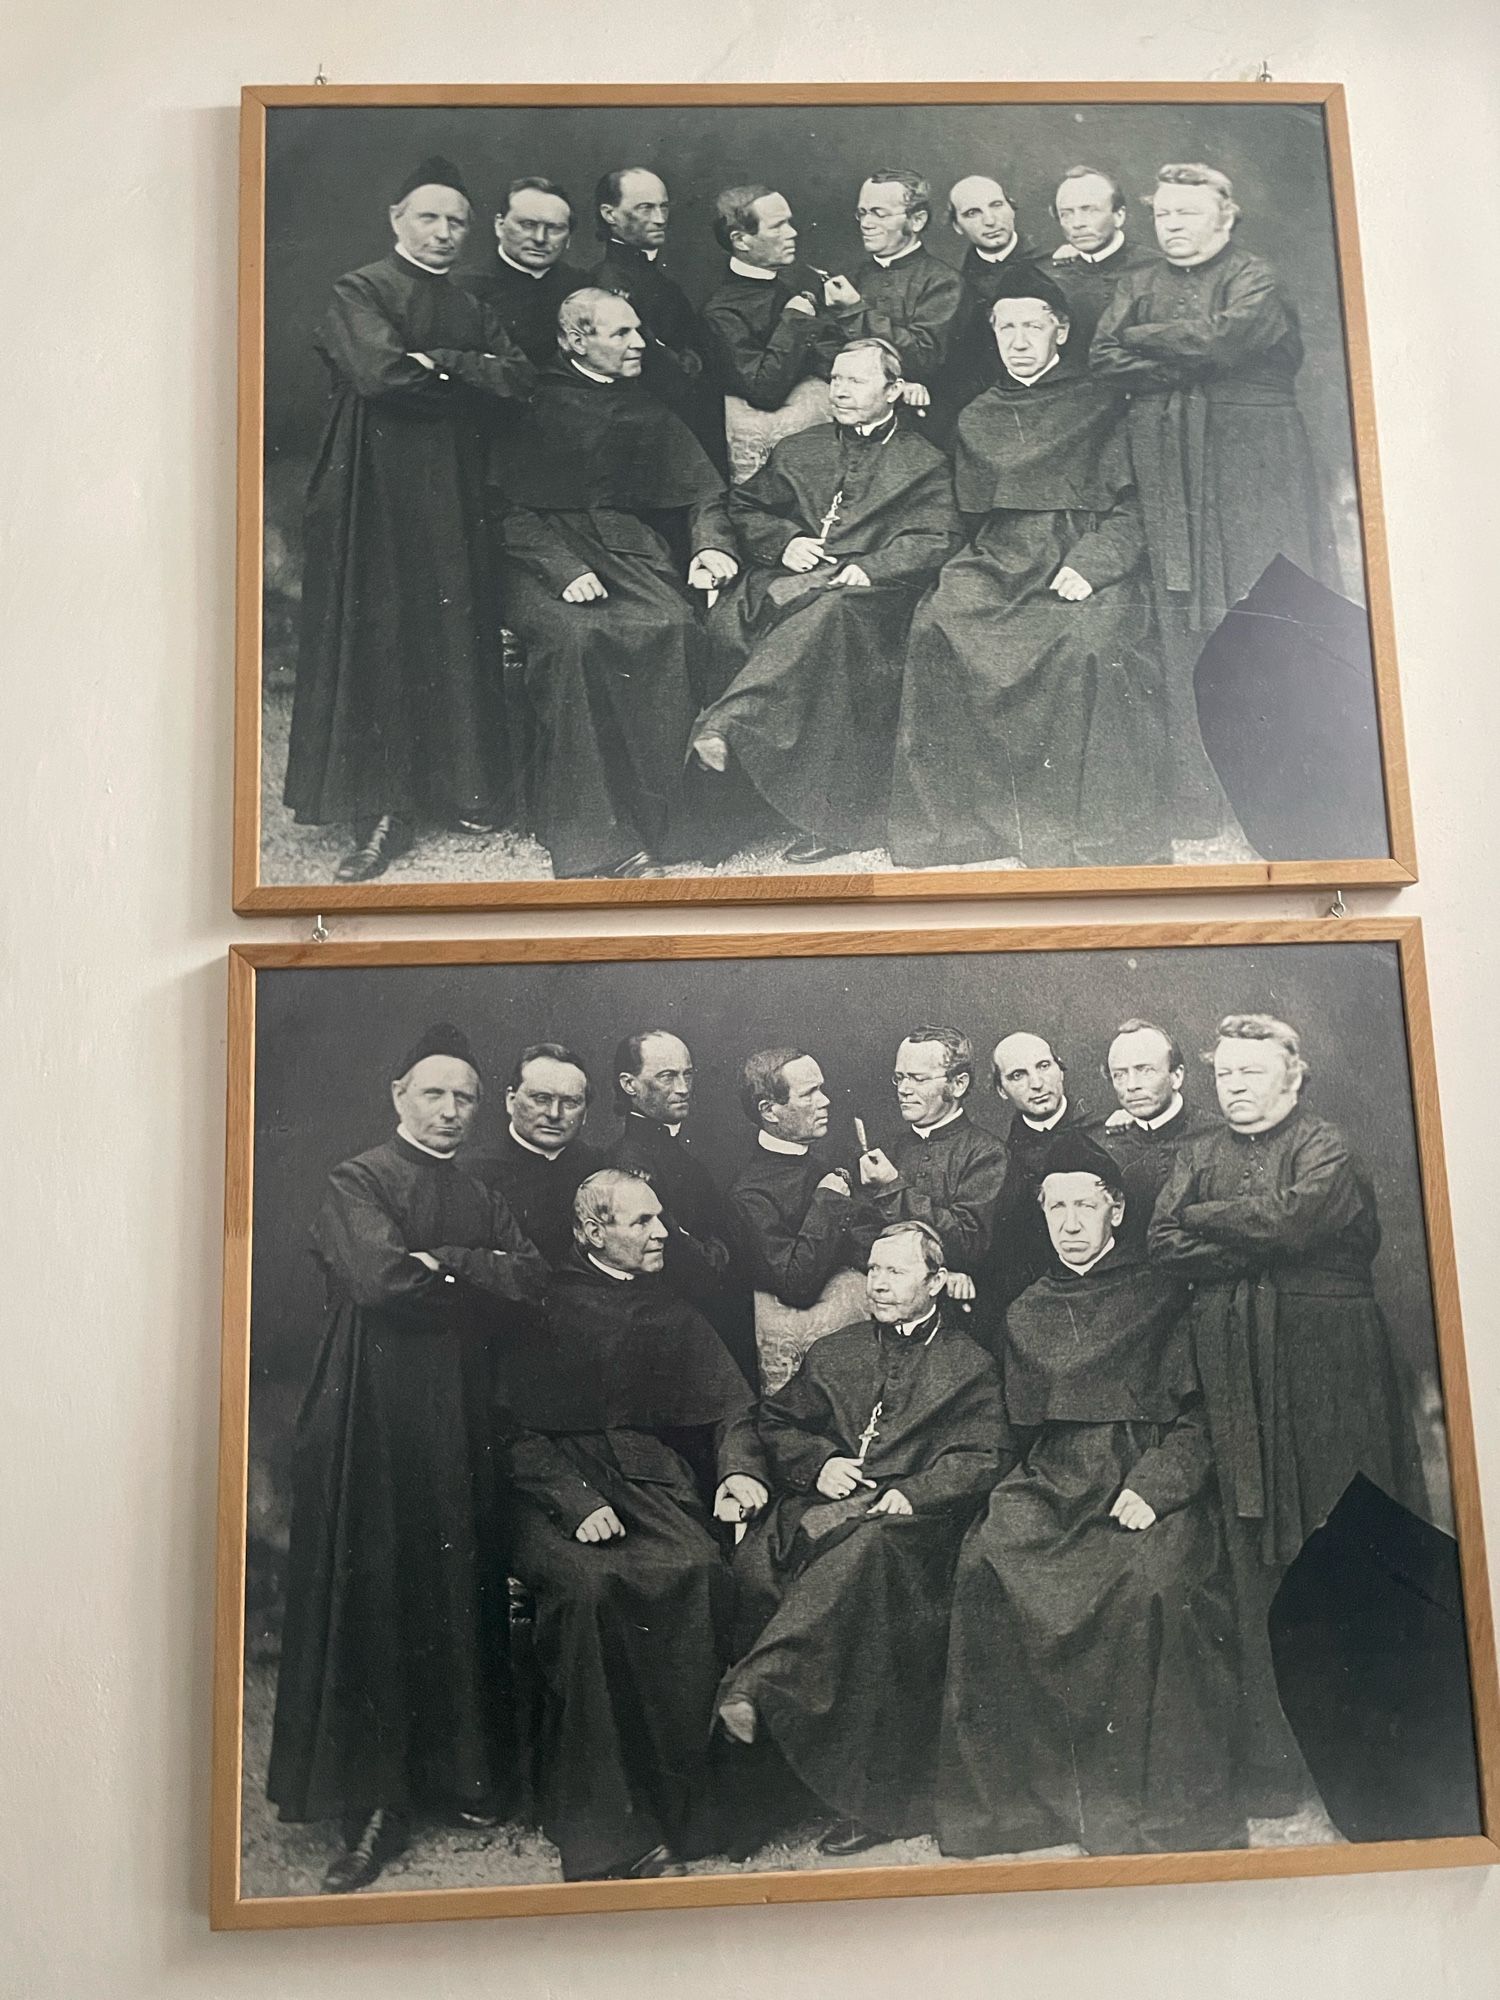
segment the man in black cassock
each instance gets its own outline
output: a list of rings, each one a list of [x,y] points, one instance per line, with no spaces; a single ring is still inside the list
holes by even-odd
[[[536,374],[496,313],[453,280],[472,208],[457,168],[430,158],[406,178],[389,213],[396,244],[389,257],[340,277],[315,342],[329,375],[331,408],[306,499],[301,637],[285,787],[285,802],[302,823],[353,822],[355,843],[336,869],[338,881],[371,880],[409,848],[418,820],[482,827],[512,793],[500,691],[500,650],[486,517],[485,456],[492,411],[529,395]]]
[[[866,256],[850,276],[836,274],[825,282],[822,302],[849,338],[876,337],[890,341],[902,358],[903,402],[921,412],[931,407],[932,389],[947,356],[951,329],[961,301],[961,283],[956,271],[930,253],[921,239],[930,218],[931,190],[926,180],[911,169],[876,169],[860,188],[855,214]]]
[[[823,307],[821,275],[797,268],[797,230],[787,197],[761,183],[723,189],[715,201],[714,235],[729,257],[725,279],[704,303],[701,318],[709,340],[712,375],[725,398],[725,423],[731,479],[739,483],[758,471],[779,439],[829,420],[827,383],[833,357],[847,337]]]
[[[286,1821],[342,1819],[343,1848],[325,1874],[323,1889],[342,1893],[364,1887],[403,1846],[411,1812],[436,1809],[469,1826],[493,1824],[512,1787],[504,1570],[496,1564],[495,1486],[488,1426],[490,1350],[504,1341],[513,1316],[541,1296],[546,1267],[501,1198],[455,1164],[480,1102],[476,1059],[460,1031],[444,1023],[425,1034],[400,1062],[391,1093],[399,1123],[394,1138],[335,1168],[312,1237],[328,1300],[322,1343],[297,1423],[287,1595],[267,1793]]]
[[[1186,1287],[1119,1242],[1125,1211],[1119,1170],[1104,1151],[1076,1131],[1055,1150],[1040,1191],[1053,1264],[1008,1310],[1001,1366],[1007,1416],[1020,1458],[998,1483],[962,1547],[954,1591],[937,1794],[938,1841],[946,1854],[969,1857],[1078,1844],[1091,1853],[1192,1850],[1245,1844],[1244,1810],[1233,1801],[1229,1746],[1235,1698],[1226,1567],[1202,1402],[1182,1321]]]
[[[1094,1122],[1082,1104],[1067,1093],[1066,1071],[1046,1039],[1028,1031],[1015,1031],[1000,1039],[991,1055],[994,1094],[1012,1110],[1003,1144],[1006,1157],[1005,1181],[992,1232],[992,1249],[979,1278],[981,1289],[992,1310],[1013,1300],[1051,1265],[1051,1247],[1039,1205],[1039,1191],[1053,1152],[1080,1129],[1092,1129]]]
[[[1127,460],[1118,393],[1089,380],[1069,364],[1067,305],[1052,280],[1027,268],[991,312],[994,336],[1007,376],[973,400],[959,417],[955,459],[957,503],[971,525],[971,545],[949,563],[912,623],[896,746],[890,813],[890,848],[898,864],[922,866],[1011,859],[1028,868],[1147,862],[1170,853],[1157,792],[1165,745],[1162,676],[1148,598],[1144,536]]]
[[[1183,1094],[1186,1062],[1174,1037],[1154,1023],[1132,1018],[1121,1024],[1110,1044],[1104,1069],[1120,1103],[1092,1134],[1120,1166],[1127,1213],[1119,1235],[1123,1246],[1144,1252],[1148,1227],[1158,1198],[1182,1146],[1213,1129],[1216,1122],[1187,1104]]]
[[[1325,1522],[1356,1475],[1363,1474],[1399,1503],[1424,1509],[1424,1485],[1388,1326],[1374,1292],[1371,1269],[1381,1238],[1370,1171],[1344,1133],[1301,1101],[1308,1069],[1294,1028],[1268,1015],[1228,1015],[1219,1024],[1212,1062],[1223,1121],[1180,1149],[1158,1201],[1148,1238],[1152,1258],[1194,1286],[1188,1322],[1226,1514],[1244,1680],[1237,1749],[1252,1814],[1275,1817],[1304,1809],[1313,1788],[1280,1707],[1268,1644],[1267,1619],[1277,1585],[1309,1536]]]
[[[749,1391],[705,1320],[659,1281],[667,1235],[657,1194],[640,1176],[605,1168],[582,1184],[576,1198],[576,1253],[553,1278],[548,1291],[549,1336],[502,1373],[503,1463],[510,1482],[510,1567],[537,1597],[536,1654],[547,1692],[540,1751],[541,1824],[560,1850],[564,1878],[644,1878],[679,1872],[679,1860],[717,1844],[707,1774],[712,1702],[728,1656],[733,1587],[710,1514],[710,1501],[726,1519],[758,1510],[767,1498],[753,1446],[742,1439],[717,1491],[703,1477],[727,1428],[749,1407]]]
[[[976,1328],[988,1328],[991,1286],[977,1284],[977,1274],[985,1267],[1007,1180],[1008,1166],[1005,1145],[969,1119],[964,1101],[972,1083],[974,1058],[971,1038],[952,1026],[925,1025],[912,1028],[897,1047],[893,1077],[899,1112],[909,1132],[888,1154],[878,1146],[863,1150],[857,1167],[863,1196],[888,1223],[915,1219],[932,1228],[942,1242],[948,1295],[965,1312],[972,1310],[982,1289]]]
[[[1334,574],[1328,526],[1294,385],[1304,354],[1297,310],[1282,280],[1265,260],[1236,246],[1231,235],[1240,212],[1227,176],[1199,162],[1163,166],[1151,202],[1162,256],[1123,276],[1098,322],[1090,354],[1091,373],[1129,393],[1128,431],[1132,474],[1143,514],[1157,619],[1169,660],[1170,792],[1174,831],[1180,839],[1217,835],[1224,819],[1224,797],[1199,735],[1193,673],[1205,641],[1279,553],[1316,578]]]
[[[777,1757],[837,1820],[818,1845],[827,1855],[850,1856],[932,1825],[931,1783],[942,1691],[953,1568],[962,1535],[1000,1468],[1005,1425],[995,1365],[945,1314],[941,1244],[926,1224],[905,1221],[885,1228],[870,1249],[866,1319],[813,1342],[792,1380],[762,1402],[755,1431],[762,1455],[746,1468],[770,1479],[774,1497],[735,1555],[737,1656],[716,1697],[720,1725],[731,1740]],[[725,1468],[750,1441],[743,1426],[726,1446]]]
[[[908,630],[919,593],[963,540],[947,458],[898,418],[902,362],[888,342],[862,339],[847,346],[834,361],[830,390],[834,421],[783,439],[754,478],[730,490],[729,512],[745,567],[739,584],[716,605],[708,620],[716,678],[723,688],[694,724],[694,751],[701,765],[723,771],[731,761],[781,819],[799,831],[784,855],[795,866],[884,842],[891,754]]]
[[[574,224],[572,200],[559,184],[540,176],[523,176],[508,183],[495,219],[496,258],[485,271],[464,274],[465,287],[496,313],[514,342],[538,368],[547,364],[557,353],[557,314],[564,299],[590,282],[584,273],[565,262]]]
[[[647,342],[644,377],[647,387],[681,418],[697,439],[717,471],[728,476],[722,393],[708,364],[709,342],[701,319],[662,262],[672,209],[667,187],[654,171],[638,166],[614,170],[602,176],[595,189],[595,211],[604,251],[589,280],[593,285],[625,296],[637,311]]]
[[[758,1381],[751,1280],[742,1255],[733,1211],[684,1129],[691,1115],[695,1075],[690,1048],[670,1030],[647,1030],[622,1038],[615,1051],[616,1102],[625,1123],[608,1156],[610,1164],[646,1175],[661,1196],[670,1233],[665,1257],[665,1283],[694,1304],[710,1322],[750,1384]]]
[[[781,1387],[813,1340],[863,1316],[865,1267],[870,1243],[885,1219],[854,1195],[850,1170],[829,1158],[821,1143],[828,1135],[830,1101],[818,1060],[798,1049],[777,1048],[752,1054],[742,1066],[740,1097],[745,1114],[757,1127],[755,1151],[730,1185],[728,1199],[754,1288],[755,1332],[761,1386],[767,1393]]]
[[[563,1044],[546,1042],[524,1048],[513,1068],[506,1094],[507,1128],[497,1147],[470,1161],[470,1172],[501,1192],[521,1228],[554,1271],[566,1260],[573,1246],[573,1201],[579,1184],[605,1164],[603,1153],[581,1138],[593,1090],[581,1058]]]
[[[958,416],[973,398],[1004,376],[991,329],[990,313],[999,296],[1024,272],[1035,270],[1041,257],[1019,234],[1015,206],[1002,183],[989,175],[977,174],[963,177],[950,188],[948,203],[949,224],[966,245],[959,271],[961,294],[936,387],[934,421],[946,446]]]
[[[614,294],[588,289],[572,294],[559,313],[560,354],[541,376],[531,408],[496,435],[493,465],[509,505],[499,524],[501,589],[508,622],[525,652],[525,683],[538,728],[537,763],[532,790],[537,836],[550,850],[556,877],[654,874],[681,831],[682,768],[704,669],[704,635],[690,591],[721,587],[736,574],[721,479],[690,432],[640,381],[644,341],[635,309]],[[668,541],[680,528],[693,552],[684,589]]]
[[[1127,211],[1124,191],[1115,177],[1098,168],[1080,164],[1069,169],[1057,187],[1052,209],[1065,238],[1046,267],[1068,302],[1072,340],[1086,356],[1095,330],[1122,276],[1142,270],[1157,260],[1153,254],[1135,245],[1126,233]]]

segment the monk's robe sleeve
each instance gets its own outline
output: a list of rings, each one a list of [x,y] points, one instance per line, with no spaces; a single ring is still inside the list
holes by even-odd
[[[1201,1396],[1195,1394],[1185,1403],[1177,1419],[1158,1444],[1145,1453],[1124,1479],[1121,1486],[1134,1492],[1151,1506],[1158,1517],[1178,1511],[1200,1495],[1208,1481],[1213,1461]]]
[[[1123,381],[1142,389],[1171,387],[1181,379],[1181,372],[1126,341],[1143,304],[1140,284],[1128,274],[1120,278],[1097,323],[1088,358],[1088,373],[1096,379]]]
[[[516,1428],[498,1433],[497,1451],[501,1473],[511,1487],[536,1502],[568,1533],[573,1535],[584,1520],[606,1503],[606,1496],[588,1483],[553,1437],[543,1433]]]
[[[429,408],[436,414],[444,408],[453,391],[435,373],[410,357],[403,338],[371,283],[358,272],[345,275],[335,282],[333,300],[319,328],[318,345],[339,374],[359,396],[370,399],[395,399],[412,409]]]
[[[918,1220],[933,1228],[941,1239],[949,1267],[968,1272],[978,1267],[988,1251],[1007,1174],[1007,1155],[998,1144],[992,1149],[977,1149],[964,1164],[954,1187],[941,1197],[914,1189],[900,1173],[895,1181],[864,1190],[867,1198],[881,1211],[887,1222]]]
[[[691,554],[696,555],[707,549],[714,549],[730,555],[734,555],[736,543],[726,495],[722,490],[706,496],[694,504],[689,515],[689,537]]]
[[[522,507],[510,507],[501,518],[498,531],[505,556],[525,569],[557,595],[592,570],[592,560],[583,545],[574,539],[565,517]],[[580,614],[587,614],[591,607],[579,606]]]
[[[848,1454],[850,1449],[840,1438],[834,1409],[824,1387],[808,1364],[816,1344],[787,1383],[760,1404],[759,1433],[774,1488],[799,1493],[811,1491],[824,1464],[832,1457]]]
[[[481,305],[483,349],[474,351],[442,348],[427,350],[438,369],[482,394],[508,400],[526,400],[535,388],[537,377],[533,364],[519,348],[492,307]]]
[[[801,1222],[792,1222],[764,1190],[752,1186],[731,1194],[730,1203],[751,1263],[763,1286],[788,1306],[803,1310],[815,1303],[832,1274],[842,1266],[845,1234],[854,1206],[851,1197],[816,1187]]]
[[[899,324],[883,308],[861,301],[857,306],[829,308],[840,319],[848,338],[875,337],[889,341],[901,355],[905,379],[930,384],[946,359],[951,331],[964,293],[958,273],[935,261],[907,295],[905,316]]]
[[[778,464],[774,453],[747,481],[731,490],[728,500],[730,519],[737,545],[748,560],[763,567],[777,568],[790,541],[798,536],[817,533],[818,522],[804,522],[797,490]]]
[[[776,1483],[760,1433],[756,1406],[752,1403],[722,1427],[717,1450],[717,1480],[721,1482],[734,1474],[754,1478],[771,1492]]]
[[[1229,1253],[1227,1247],[1212,1241],[1188,1222],[1189,1210],[1207,1205],[1197,1201],[1199,1173],[1190,1144],[1180,1149],[1159,1196],[1147,1232],[1148,1253],[1153,1263],[1174,1267],[1208,1280],[1239,1275],[1243,1264]]]
[[[963,545],[964,533],[954,500],[951,463],[944,457],[908,494],[902,526],[881,546],[856,559],[873,585],[898,586],[915,585],[931,578]]]
[[[986,1356],[983,1369],[978,1369],[953,1404],[951,1434],[923,1470],[895,1478],[889,1483],[909,1500],[915,1513],[933,1512],[979,1502],[1019,1456],[1006,1417],[998,1370]]]
[[[1230,1250],[1298,1252],[1357,1221],[1365,1208],[1347,1143],[1332,1126],[1314,1126],[1297,1144],[1291,1160],[1291,1178],[1284,1188],[1231,1199],[1188,1202],[1182,1213],[1184,1228]]]
[[[1258,258],[1248,258],[1228,274],[1221,293],[1206,310],[1155,322],[1140,319],[1119,329],[1118,341],[1127,352],[1191,377],[1232,371],[1296,334],[1296,322],[1273,270]]]
[[[454,1294],[440,1271],[433,1271],[410,1252],[396,1216],[392,1213],[378,1180],[355,1160],[338,1166],[331,1175],[325,1200],[312,1232],[318,1254],[357,1307],[387,1310],[442,1311]]]
[[[703,313],[716,380],[724,393],[738,396],[758,410],[778,410],[808,370],[808,355],[817,348],[818,317],[799,311],[783,311],[766,340],[761,339],[747,316],[730,300],[709,301]]]
[[[498,1298],[533,1303],[540,1301],[548,1274],[546,1261],[520,1228],[502,1195],[490,1190],[492,1248],[441,1247],[430,1252],[444,1270],[465,1283]]]
[[[1108,511],[1097,515],[1093,526],[1070,551],[1065,563],[1096,588],[1116,583],[1131,575],[1145,559],[1146,547],[1144,524],[1126,462],[1126,446],[1122,435],[1116,431],[1107,447],[1101,473],[1116,497]]]

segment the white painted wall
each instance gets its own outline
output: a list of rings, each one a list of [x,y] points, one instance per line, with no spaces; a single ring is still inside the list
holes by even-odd
[[[13,9],[3,65],[0,491],[0,819],[6,1144],[0,1156],[5,1341],[0,1438],[0,1993],[38,2000],[182,2000],[506,1993],[508,2000],[745,2000],[1041,1993],[1163,2000],[1460,2000],[1500,1992],[1500,1875],[1465,1874],[212,1938],[204,1922],[225,944],[304,930],[229,916],[236,99],[242,81],[399,81],[1249,77],[1265,54],[1278,77],[1348,83],[1423,883],[1403,898],[1353,897],[1355,908],[1402,906],[1426,916],[1479,1441],[1494,1541],[1500,1545],[1500,1232],[1495,1229],[1495,851],[1500,694],[1495,641],[1500,283],[1500,11],[1488,0],[1254,0],[1209,11],[1106,0],[1022,9],[933,0],[875,11],[836,0],[658,0],[656,5],[343,4],[36,1]],[[1309,896],[1002,909],[998,921],[1313,913]],[[527,933],[601,928],[584,914],[473,921],[469,928]],[[685,914],[675,924],[768,928],[775,913]],[[911,922],[997,921],[996,910],[913,908]],[[419,936],[441,927],[433,918],[338,927]],[[859,927],[858,912],[817,912],[785,921]]]

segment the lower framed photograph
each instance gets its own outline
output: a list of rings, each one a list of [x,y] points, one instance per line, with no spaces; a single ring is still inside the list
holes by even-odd
[[[211,1913],[216,1928],[251,1928],[1342,1873],[1491,1863],[1500,1857],[1500,1702],[1418,923],[1388,918],[1327,922],[236,947],[232,954]]]

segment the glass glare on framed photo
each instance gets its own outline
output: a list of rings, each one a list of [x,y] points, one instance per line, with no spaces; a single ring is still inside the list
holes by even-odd
[[[1500,1715],[1417,925],[1386,919],[1340,924],[237,949],[233,955],[213,1915],[225,1927],[1334,1872],[1492,1861]]]
[[[1414,880],[1343,97],[1335,86],[971,86],[729,90],[261,89],[244,93],[237,907],[249,911],[998,893]]]

